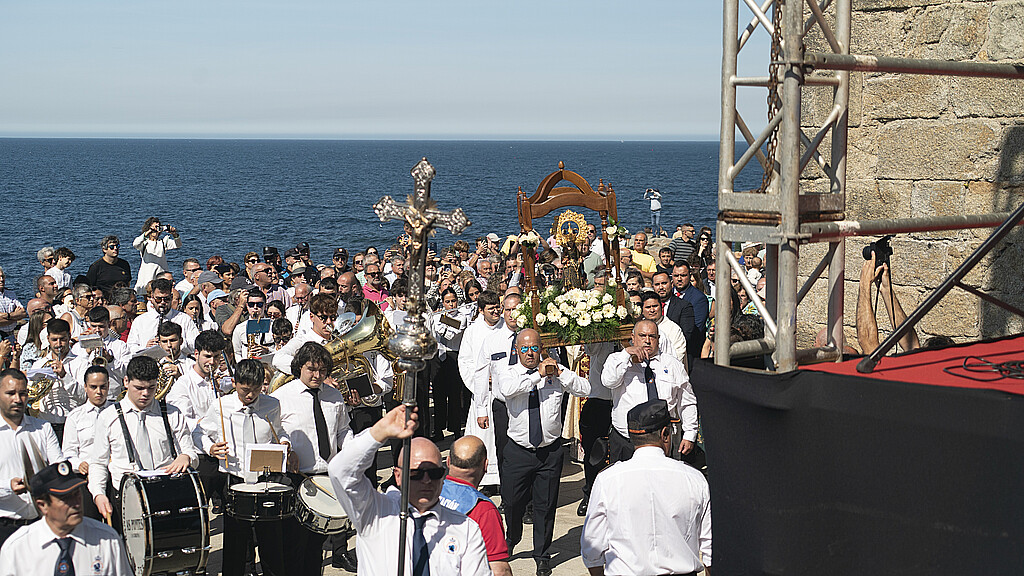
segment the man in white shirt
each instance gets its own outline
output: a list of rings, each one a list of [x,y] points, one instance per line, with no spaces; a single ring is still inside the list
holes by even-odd
[[[6,275],[2,267],[0,270],[0,338],[5,337],[13,333],[17,326],[17,322],[27,317],[28,313],[12,291],[7,290],[5,285]]]
[[[49,349],[48,353],[36,360],[32,367],[35,370],[46,368],[52,369],[58,379],[40,401],[39,417],[50,423],[59,440],[63,437],[64,424],[67,416],[72,410],[85,402],[85,393],[80,380],[73,369],[76,358],[70,351],[70,327],[66,321],[57,318],[49,321],[47,325],[47,338]]]
[[[472,386],[474,401],[474,408],[482,428],[493,427],[499,475],[503,475],[504,457],[504,450],[508,440],[508,410],[505,403],[505,398],[498,385],[498,375],[509,366],[518,362],[518,357],[515,353],[515,331],[517,327],[511,314],[521,302],[521,296],[511,293],[502,300],[502,324],[487,336],[477,355],[476,365],[472,378]],[[479,419],[486,409],[481,403],[492,397],[491,407],[491,420],[486,422]]]
[[[245,468],[249,447],[254,444],[284,444],[290,448],[290,440],[282,425],[280,401],[261,393],[266,370],[258,360],[246,359],[239,362],[235,371],[234,385],[235,393],[222,397],[210,406],[193,433],[193,440],[205,453],[217,459],[220,471],[228,476],[228,486],[243,483],[255,483],[261,475]],[[253,543],[252,535],[254,527],[261,565],[264,575],[277,576],[286,575],[283,522],[266,520],[252,523],[237,519],[226,513],[224,517],[222,563],[224,576],[242,576],[245,572],[247,551]]]
[[[80,336],[97,335],[101,336],[101,346],[97,348],[86,349],[82,346],[81,341],[72,346],[71,353],[76,359],[72,369],[76,376],[76,380],[82,381],[86,371],[98,357],[102,356],[109,376],[109,394],[115,397],[120,393],[125,370],[130,359],[131,355],[126,343],[120,340],[118,334],[111,331],[110,326],[110,311],[104,306],[97,306],[87,311],[87,329]]]
[[[283,385],[271,395],[280,402],[282,425],[287,432],[298,460],[298,474],[288,474],[294,486],[299,486],[306,475],[323,474],[327,472],[329,462],[351,434],[347,407],[343,395],[334,387],[323,384],[333,370],[333,358],[321,344],[311,341],[303,344],[291,359],[291,373],[297,378]],[[313,532],[300,525],[294,517],[285,521],[286,548],[291,554],[290,574],[301,576],[319,575],[321,571],[322,551],[326,535]],[[311,308],[317,313],[317,303],[315,298]],[[358,470],[361,475],[369,464]]]
[[[291,298],[293,304],[286,309],[286,317],[298,331],[299,321],[308,310],[308,302],[312,288],[304,282],[294,286],[294,293]]]
[[[681,362],[669,354],[659,352],[660,337],[657,324],[650,320],[644,319],[635,323],[632,334],[632,346],[610,355],[605,363],[601,383],[612,391],[612,427],[609,438],[609,449],[611,462],[627,460],[632,456],[634,446],[629,442],[626,414],[633,407],[649,400],[660,399],[666,400],[673,419],[680,421],[682,436],[679,448],[680,453],[688,454],[693,448],[697,433],[697,414],[696,399],[691,388],[688,376]]]
[[[190,257],[183,260],[183,279],[176,284],[174,288],[178,291],[182,299],[186,296],[192,293],[197,292],[200,285],[199,278],[203,270],[198,260]]]
[[[19,528],[32,522],[39,516],[28,493],[27,478],[33,473],[49,464],[63,460],[63,456],[55,434],[49,424],[42,420],[26,415],[28,400],[28,382],[24,373],[16,369],[6,369],[0,373],[0,467],[0,545]]]
[[[656,574],[696,574],[702,570],[710,576],[712,537],[709,487],[702,474],[688,465],[668,457],[671,451],[671,427],[668,406],[664,400],[654,400],[637,405],[627,413],[630,438],[637,450],[630,460],[617,463],[601,473],[594,484],[589,509],[581,536],[581,556],[591,575],[626,576]]]
[[[86,482],[85,477],[75,471],[69,462],[64,461],[49,466],[39,471],[30,482],[32,495],[43,519],[19,530],[0,548],[0,576],[41,576],[78,574],[84,576],[129,576],[133,574],[120,537],[113,529],[96,520],[83,517],[83,486]]]
[[[122,400],[106,408],[97,418],[94,428],[93,448],[89,458],[89,490],[100,514],[106,518],[117,510],[115,518],[119,518],[121,481],[126,473],[143,470],[160,470],[169,474],[179,473],[198,463],[198,456],[185,418],[177,408],[155,399],[156,384],[160,371],[156,360],[146,356],[136,356],[128,364],[125,382],[126,395]]]
[[[262,356],[268,353],[270,348],[273,344],[273,339],[269,329],[265,332],[253,332],[254,349],[249,351],[249,322],[253,321],[257,322],[265,317],[267,300],[265,295],[257,287],[248,291],[246,303],[249,320],[239,322],[232,333],[232,345],[236,362],[245,358]]]
[[[659,353],[666,353],[670,354],[686,366],[686,338],[679,326],[674,322],[665,317],[663,312],[664,308],[660,296],[652,290],[641,291],[641,311],[643,317],[656,323],[660,334],[659,343]]]
[[[498,374],[498,385],[506,400],[509,417],[508,442],[505,451],[505,463],[502,473],[502,500],[505,508],[509,554],[522,538],[523,518],[531,492],[534,512],[533,537],[533,557],[537,562],[537,576],[551,576],[550,553],[564,453],[561,439],[562,423],[561,406],[564,391],[579,396],[586,396],[590,390],[589,383],[569,369],[558,365],[552,357],[541,361],[540,334],[535,330],[528,328],[520,331],[516,338],[516,353],[519,361]]]
[[[173,322],[166,322],[161,325],[157,334],[157,344],[167,355],[160,359],[161,370],[166,373],[175,381],[190,370],[195,361],[182,353],[182,346],[183,342],[181,326]]]
[[[109,404],[109,374],[104,366],[91,366],[84,372],[83,381],[88,401],[75,409],[68,416],[65,425],[62,448],[64,456],[71,464],[73,468],[82,474],[88,474],[88,459],[91,453],[93,442],[93,430],[97,417]],[[90,497],[83,505],[86,516],[96,519],[101,519]]]
[[[165,322],[173,322],[181,326],[184,340],[183,347],[186,353],[192,351],[198,331],[194,321],[187,315],[171,308],[173,286],[169,280],[159,278],[152,281],[152,292],[147,312],[135,318],[132,323],[127,342],[132,353],[137,353],[157,344],[157,334],[159,326]]]
[[[95,298],[92,287],[86,284],[78,284],[72,289],[73,301],[71,307],[59,317],[68,322],[71,327],[71,337],[73,341],[77,341],[80,334],[88,328],[87,323],[86,314],[95,305]]]
[[[307,342],[314,342],[322,345],[331,339],[338,316],[338,304],[334,295],[319,293],[310,299],[309,317],[312,329],[304,330],[300,328],[296,335],[283,347],[274,354],[272,363],[277,370],[285,374],[294,374],[291,366],[292,360],[298,349]]]
[[[208,330],[200,333],[195,340],[195,362],[182,376],[175,381],[166,397],[166,402],[179,410],[184,418],[190,431],[194,430],[198,427],[199,421],[215,403],[220,393],[230,391],[230,384],[216,381],[214,377],[216,369],[223,360],[222,356],[227,344],[223,335],[218,330]],[[221,501],[220,495],[226,480],[225,476],[218,471],[219,464],[217,459],[207,454],[199,454],[197,471],[204,488],[215,508],[219,508]]]
[[[417,425],[417,416],[414,412],[406,423],[405,406],[400,406],[392,410],[372,427],[347,441],[338,457],[330,462],[330,475],[338,500],[348,515],[357,533],[357,550],[361,574],[392,574],[397,572],[398,548],[398,534],[400,527],[400,489],[392,488],[383,494],[375,490],[363,472],[381,446],[389,440],[411,438]],[[411,440],[409,501],[411,521],[408,525],[405,565],[409,574],[482,576],[490,574],[484,540],[477,524],[464,515],[438,504],[445,474],[438,448],[429,439],[418,437]],[[402,470],[396,467],[394,474],[400,486]]]
[[[489,487],[496,487],[500,482],[498,471],[494,429],[490,426],[493,396],[488,385],[483,391],[486,397],[476,398],[474,388],[474,377],[480,357],[480,349],[490,334],[502,326],[500,297],[492,292],[481,292],[475,304],[479,309],[479,315],[467,328],[463,335],[462,346],[458,360],[459,371],[465,386],[473,394],[468,412],[464,434],[476,436],[482,440],[487,448],[487,469],[479,485]]]

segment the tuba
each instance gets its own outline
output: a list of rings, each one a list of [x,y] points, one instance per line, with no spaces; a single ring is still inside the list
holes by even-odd
[[[325,346],[332,358],[334,365],[331,375],[339,384],[343,393],[348,393],[346,381],[355,377],[372,375],[372,367],[363,354],[370,352],[377,352],[393,363],[397,358],[388,348],[388,342],[393,332],[379,307],[371,301],[365,301],[363,318],[347,332],[341,335],[337,334]],[[268,391],[272,392],[294,379],[293,375],[281,373],[271,383]]]
[[[51,390],[58,381],[56,378],[43,378],[29,383],[28,388],[28,400],[26,413],[34,417],[40,413],[42,406],[42,400]],[[41,367],[52,369],[55,361],[49,360]]]

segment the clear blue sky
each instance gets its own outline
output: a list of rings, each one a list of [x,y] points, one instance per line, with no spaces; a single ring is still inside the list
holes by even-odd
[[[142,136],[211,137],[632,139],[719,139],[722,4],[715,0],[600,1],[565,0],[500,2],[443,0],[424,1],[165,1],[47,1],[6,2],[0,22],[0,136]],[[763,125],[763,92],[747,89],[743,97],[753,126]]]

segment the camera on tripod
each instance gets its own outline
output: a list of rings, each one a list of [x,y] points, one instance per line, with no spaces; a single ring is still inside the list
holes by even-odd
[[[893,253],[893,250],[889,242],[893,235],[886,235],[864,247],[862,253],[865,260],[870,260],[873,252],[875,256],[875,266],[878,267],[884,264],[890,265],[890,258]]]

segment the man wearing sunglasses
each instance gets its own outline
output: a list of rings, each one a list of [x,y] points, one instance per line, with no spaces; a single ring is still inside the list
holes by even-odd
[[[171,308],[173,286],[170,280],[159,278],[151,282],[152,292],[149,298],[150,302],[147,312],[135,318],[131,325],[127,342],[133,355],[147,348],[157,345],[157,333],[159,325],[165,322],[173,322],[182,326],[183,341],[182,350],[187,356],[194,348],[195,340],[199,333],[198,329],[195,323],[188,315]]]
[[[564,453],[561,440],[562,422],[561,410],[563,394],[567,392],[585,398],[590,391],[589,382],[551,358],[541,359],[540,336],[536,330],[528,328],[518,332],[515,351],[519,360],[498,374],[497,384],[505,399],[509,415],[508,440],[504,453],[505,463],[502,471],[501,488],[507,523],[507,541],[510,555],[523,536],[523,518],[531,493],[534,513],[533,534],[533,556],[537,564],[537,576],[551,575],[550,553]]]
[[[100,245],[102,252],[102,257],[91,264],[86,276],[88,284],[101,289],[109,295],[112,287],[118,283],[122,283],[126,286],[131,286],[132,274],[130,264],[119,257],[119,249],[120,245],[118,237],[113,235],[108,235],[102,239]]]
[[[387,299],[390,294],[384,281],[380,266],[378,263],[366,265],[364,274],[367,281],[363,287],[363,293],[366,299],[374,302],[378,304],[382,311],[386,311],[388,307]]]
[[[415,410],[406,423],[405,406],[398,406],[367,430],[345,441],[339,454],[329,463],[329,472],[339,502],[348,515],[359,537],[356,546],[361,574],[391,574],[397,571],[401,490],[393,487],[384,493],[377,492],[363,472],[372,462],[378,450],[389,440],[411,438],[418,424],[418,416]],[[427,438],[412,438],[410,446],[409,503],[413,509],[408,523],[406,565],[412,575],[491,575],[484,541],[479,526],[463,514],[438,504],[446,472],[441,463],[441,455],[436,445]],[[400,488],[402,479],[402,468],[395,467],[394,476]]]
[[[268,353],[270,348],[273,344],[273,339],[270,331],[253,333],[254,348],[250,351],[249,344],[249,330],[248,321],[238,323],[232,334],[232,342],[236,362],[246,358],[261,356]],[[254,288],[249,290],[246,300],[246,308],[249,321],[258,321],[265,318],[266,306],[266,298],[261,290]]]

